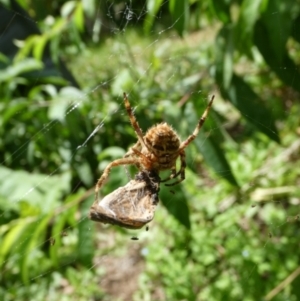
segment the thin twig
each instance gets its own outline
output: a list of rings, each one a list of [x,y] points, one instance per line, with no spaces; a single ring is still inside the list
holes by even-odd
[[[277,286],[267,294],[264,298],[267,301],[271,300],[274,297],[282,290],[294,280],[300,273],[300,267],[299,267],[284,280]]]

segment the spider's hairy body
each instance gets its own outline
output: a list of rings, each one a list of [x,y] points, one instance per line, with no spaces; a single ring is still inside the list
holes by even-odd
[[[174,179],[180,176],[178,180],[170,184],[165,184],[168,186],[172,186],[181,182],[185,179],[185,170],[186,166],[185,155],[185,149],[196,137],[206,119],[213,102],[214,96],[211,99],[207,107],[199,121],[194,131],[187,139],[182,142],[176,132],[171,126],[164,122],[151,127],[144,135],[134,115],[128,99],[126,93],[124,93],[124,102],[131,124],[135,131],[138,139],[137,143],[132,147],[128,151],[123,158],[115,160],[108,165],[101,176],[96,185],[95,191],[96,199],[98,198],[98,192],[106,179],[112,167],[122,165],[135,165],[141,171],[152,171],[158,174],[160,171],[167,170],[171,170],[171,174],[167,178],[159,182],[165,182],[171,179]],[[176,171],[176,162],[179,157],[181,164],[178,171]]]
[[[141,158],[141,164],[144,169],[151,170],[161,171],[170,169],[174,166],[179,155],[180,140],[178,135],[172,127],[166,123],[161,123],[152,127],[148,130],[143,138],[146,146],[141,147],[141,153],[145,155],[149,159],[144,161],[142,156]]]

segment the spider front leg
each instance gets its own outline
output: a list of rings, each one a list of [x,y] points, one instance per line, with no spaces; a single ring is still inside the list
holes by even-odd
[[[128,114],[131,124],[135,131],[138,137],[138,140],[142,146],[145,146],[145,143],[143,139],[143,134],[141,129],[139,126],[138,122],[133,113],[131,106],[127,97],[126,93],[124,92],[123,94],[124,98],[124,102],[126,110]]]
[[[104,170],[102,175],[97,182],[96,186],[95,187],[95,200],[97,200],[99,191],[102,186],[104,182],[108,177],[110,170],[114,167],[122,165],[134,165],[139,163],[139,162],[138,158],[121,158],[123,159],[118,159],[110,163]]]
[[[182,142],[179,148],[179,150],[183,150],[185,148],[195,139],[199,132],[206,119],[211,108],[213,103],[214,97],[214,95],[213,95],[206,109],[198,122],[198,123],[192,135],[189,136],[186,140]]]

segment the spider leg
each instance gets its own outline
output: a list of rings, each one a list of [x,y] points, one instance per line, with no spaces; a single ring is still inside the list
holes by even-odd
[[[183,150],[185,148],[195,139],[199,132],[206,119],[211,108],[213,103],[214,97],[214,95],[213,95],[206,109],[198,122],[198,123],[192,135],[189,136],[186,140],[182,142],[179,148],[179,151]]]
[[[121,165],[137,165],[138,161],[139,162],[138,158],[120,158],[122,159],[118,159],[110,163],[104,170],[102,175],[97,182],[96,186],[95,187],[95,198],[97,201],[99,191],[102,186],[104,182],[108,177],[110,170],[114,167]]]
[[[184,181],[185,177],[185,170],[186,166],[185,153],[183,150],[180,154],[181,165],[179,171],[172,177],[174,178],[178,177],[180,174],[180,179],[174,182],[169,184],[165,184],[165,186],[173,186],[183,181]]]
[[[128,114],[131,124],[135,131],[138,137],[138,139],[142,146],[146,147],[143,138],[143,134],[141,129],[136,118],[135,117],[128,99],[126,93],[124,92],[123,94],[124,98],[124,102],[126,110]]]

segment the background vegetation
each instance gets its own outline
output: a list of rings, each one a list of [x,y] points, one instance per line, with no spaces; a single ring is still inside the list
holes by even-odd
[[[0,1],[0,11],[7,19],[1,18],[0,35],[0,234],[0,300],[296,300],[300,299],[299,280],[299,212],[300,192],[299,161],[300,147],[299,106],[300,2],[295,0],[191,1],[174,0],[122,1],[39,1]],[[160,196],[161,202],[149,231],[130,231],[89,221],[86,215],[93,200],[94,184],[109,161],[123,156],[136,139],[123,106],[122,91],[128,92],[141,127],[145,130],[152,125],[163,120],[173,125],[182,138],[188,136],[193,130],[211,95],[215,95],[214,107],[202,131],[187,151],[187,179],[171,190],[162,185]],[[102,191],[103,195],[126,183],[124,168],[115,168]],[[133,235],[139,237],[138,241],[129,240]]]

